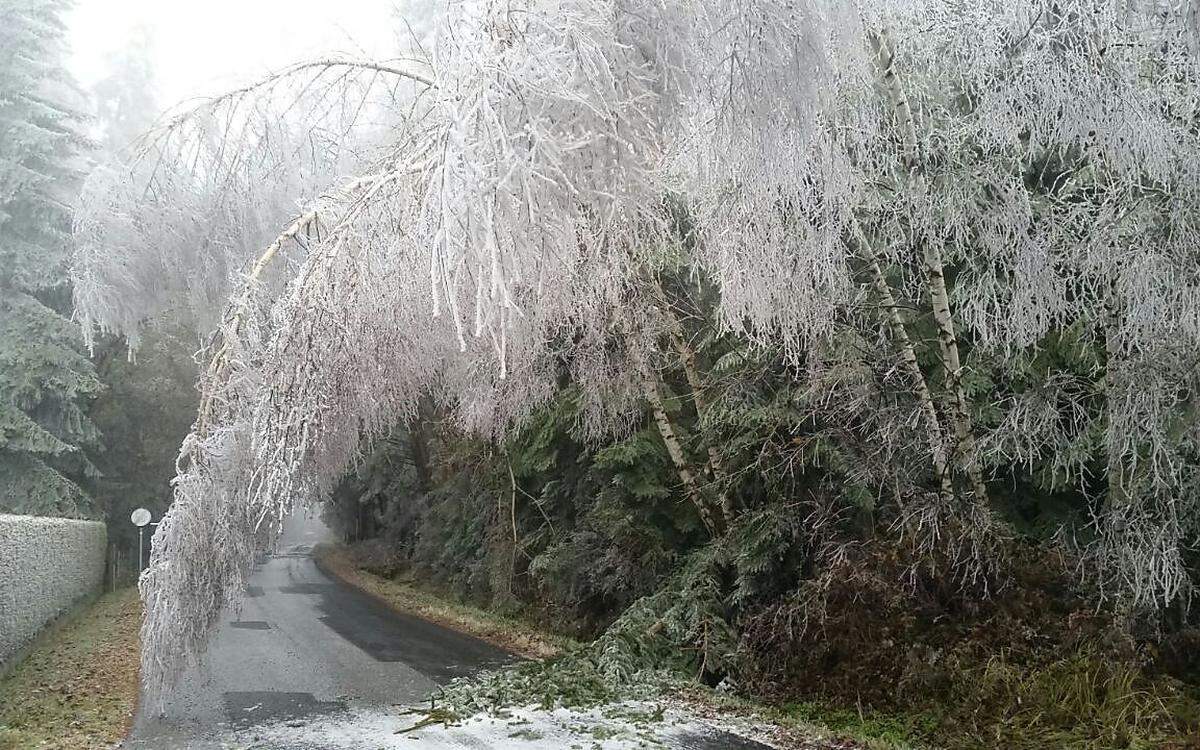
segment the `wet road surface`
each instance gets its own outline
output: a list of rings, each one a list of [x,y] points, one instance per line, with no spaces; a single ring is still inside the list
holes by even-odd
[[[319,520],[298,518],[290,521],[280,542],[278,554],[265,560],[251,577],[240,614],[226,616],[209,648],[205,664],[189,670],[160,712],[142,709],[124,747],[162,750],[237,747],[235,736],[257,726],[285,722],[300,724],[316,717],[331,717],[365,708],[380,708],[419,702],[451,679],[514,660],[511,656],[481,641],[418,619],[399,614],[366,595],[330,578],[318,569],[310,554],[313,545],[327,538],[327,530]]]

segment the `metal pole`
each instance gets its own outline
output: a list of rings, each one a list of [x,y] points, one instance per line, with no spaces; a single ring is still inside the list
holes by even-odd
[[[139,567],[138,565],[139,578],[142,571],[143,563],[143,541],[144,527],[139,527]]]

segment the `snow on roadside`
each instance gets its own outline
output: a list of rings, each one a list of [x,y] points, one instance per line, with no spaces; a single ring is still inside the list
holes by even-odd
[[[283,747],[296,750],[345,750],[407,748],[474,748],[538,750],[624,750],[632,748],[677,748],[689,750],[771,750],[774,746],[753,738],[762,734],[749,724],[705,722],[674,709],[661,709],[651,704],[622,703],[584,711],[567,709],[543,710],[533,707],[512,709],[498,716],[479,715],[449,726],[435,724],[409,732],[398,732],[414,725],[422,716],[358,710],[317,719],[256,726],[238,733],[232,747],[259,750]]]

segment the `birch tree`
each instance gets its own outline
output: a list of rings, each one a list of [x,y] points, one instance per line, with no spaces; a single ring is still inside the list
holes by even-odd
[[[200,649],[222,606],[235,599],[256,529],[272,529],[296,502],[321,498],[370,437],[413,416],[420,394],[433,393],[464,429],[499,435],[552,394],[561,365],[581,387],[590,425],[617,425],[649,390],[636,376],[672,326],[635,301],[651,254],[674,241],[665,202],[683,200],[697,225],[690,261],[719,289],[721,325],[731,334],[781,347],[833,410],[866,403],[829,373],[856,356],[839,343],[852,336],[883,342],[907,391],[893,409],[863,416],[882,452],[915,451],[926,469],[904,481],[903,527],[929,541],[950,533],[978,571],[1006,531],[987,473],[1046,459],[1093,503],[1092,546],[1101,580],[1136,606],[1162,606],[1192,586],[1182,551],[1197,538],[1195,352],[1200,350],[1200,278],[1191,238],[1197,216],[1197,63],[1190,7],[1132,0],[869,0],[611,0],[480,0],[451,6],[424,60],[306,62],[170,120],[117,190],[103,189],[78,227],[77,306],[83,325],[135,335],[155,309],[183,298],[230,296],[207,353],[202,412],[181,454],[175,504],[155,535],[151,567],[144,578],[146,674],[164,679]],[[1031,356],[1069,328],[1105,353],[1092,372],[1025,376]],[[975,390],[986,368],[1016,384],[1003,399]],[[330,117],[340,123],[316,159],[302,148]],[[1088,489],[1097,451],[1110,477],[1106,496]],[[1090,389],[1093,408],[1070,409],[1071,393]],[[298,220],[280,208],[290,188],[301,203]],[[294,116],[315,89],[314,116]],[[259,188],[264,172],[277,190],[267,202]],[[288,227],[273,241],[262,227]]]

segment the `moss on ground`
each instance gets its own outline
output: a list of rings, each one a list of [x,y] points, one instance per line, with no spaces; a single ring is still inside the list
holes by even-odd
[[[110,747],[125,737],[132,719],[138,695],[140,602],[136,588],[132,587],[107,595],[40,636],[23,662],[0,682],[0,750],[90,750]]]

